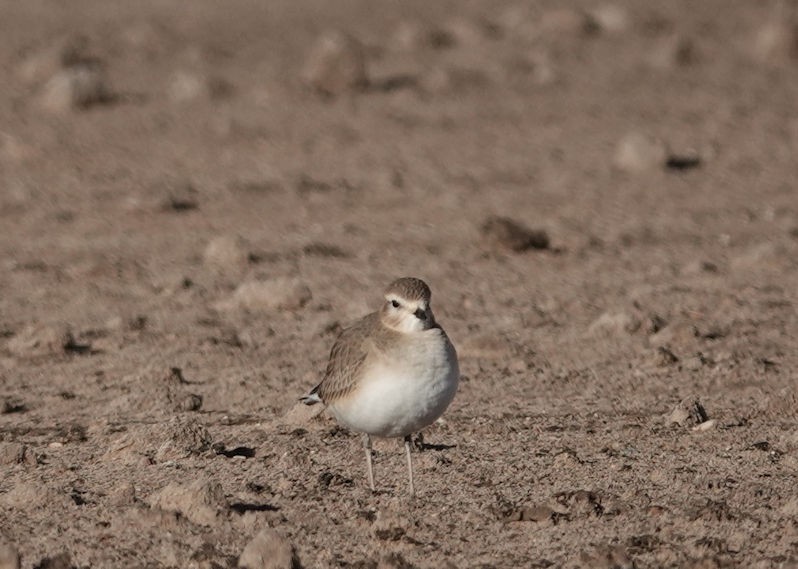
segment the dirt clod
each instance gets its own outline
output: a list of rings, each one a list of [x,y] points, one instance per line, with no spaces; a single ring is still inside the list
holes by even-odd
[[[267,528],[258,533],[246,546],[239,557],[238,566],[243,569],[300,569],[301,565],[292,545],[275,530]]]
[[[486,243],[492,247],[515,252],[523,252],[533,249],[547,249],[550,245],[550,240],[548,234],[542,230],[531,229],[519,222],[509,218],[493,216],[485,220],[481,228],[482,234]]]
[[[148,498],[147,502],[151,507],[176,512],[184,516],[190,521],[199,525],[212,526],[216,524],[220,516],[226,512],[228,505],[221,485],[217,482],[202,479],[186,484],[172,483],[161,489]]]

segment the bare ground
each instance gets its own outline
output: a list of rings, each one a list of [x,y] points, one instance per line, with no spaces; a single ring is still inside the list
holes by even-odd
[[[253,567],[609,567],[798,568],[798,286],[798,66],[792,5],[772,2],[513,2],[191,2],[2,2],[0,116],[0,534],[0,557],[20,555],[22,567],[234,567],[252,538],[269,528],[240,561]],[[376,306],[383,285],[401,275],[421,276],[432,285],[434,309],[459,350],[463,380],[456,400],[415,457],[419,496],[408,500],[401,443],[385,440],[376,445],[377,495],[367,491],[360,440],[325,416],[307,417],[294,408],[297,397],[316,383],[338,329]],[[343,30],[362,44],[369,84],[346,84],[331,96],[313,92],[302,75],[313,46],[325,30]],[[491,216],[508,217],[548,238],[548,244],[509,234]],[[89,76],[81,98],[59,72]]]

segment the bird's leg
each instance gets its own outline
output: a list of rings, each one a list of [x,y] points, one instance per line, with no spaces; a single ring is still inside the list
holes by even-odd
[[[373,471],[372,460],[372,444],[370,436],[368,433],[364,433],[363,438],[363,443],[365,451],[367,467],[367,472],[369,484],[372,491],[375,491],[375,487]]]
[[[412,462],[411,457],[412,435],[408,435],[404,437],[407,460],[408,469],[409,473],[409,483],[410,495],[413,496],[415,495],[413,474]]]

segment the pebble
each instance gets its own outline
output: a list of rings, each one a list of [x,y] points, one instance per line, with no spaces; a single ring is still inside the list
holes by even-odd
[[[164,462],[172,460],[181,460],[193,455],[198,455],[210,449],[213,441],[206,427],[195,420],[178,417],[174,417],[161,430],[159,438],[161,442],[155,453],[156,462]]]
[[[364,48],[358,40],[351,36],[339,31],[332,30],[322,33],[312,47],[303,67],[301,75],[305,83],[317,92],[326,96],[337,96],[347,92],[362,90],[368,85],[368,80]]]
[[[602,31],[610,33],[620,33],[626,31],[630,26],[630,18],[626,9],[616,4],[604,4],[590,10],[588,14],[598,28]]]
[[[68,326],[59,324],[29,324],[10,339],[7,343],[7,348],[10,353],[18,357],[32,357],[62,354],[68,346],[75,342]]]
[[[300,563],[292,546],[289,542],[273,529],[267,528],[260,531],[245,547],[238,560],[238,567],[246,569],[294,569],[300,567]]]
[[[253,311],[271,310],[275,309],[284,310],[297,310],[306,305],[312,298],[311,289],[302,281],[296,278],[279,277],[263,280],[254,280],[242,283],[234,292],[231,299],[220,304],[219,308],[241,308]]]
[[[544,230],[531,229],[519,222],[507,217],[491,216],[484,221],[481,228],[484,241],[489,245],[496,248],[516,252],[523,252],[533,249],[548,249],[550,245],[550,238]]]
[[[58,71],[45,83],[39,96],[39,104],[46,110],[59,113],[86,108],[98,103],[106,102],[111,99],[105,71],[99,64],[91,63],[80,63],[65,68]]]
[[[613,159],[614,166],[623,172],[638,173],[664,167],[668,152],[665,144],[657,138],[638,132],[633,132],[624,136],[617,145]]]
[[[602,335],[608,332],[616,334],[626,333],[631,334],[639,330],[642,324],[641,320],[634,315],[624,311],[610,311],[604,313],[591,323],[588,329],[589,334],[594,334]]]
[[[35,565],[34,569],[73,569],[70,553],[63,552],[52,557],[46,557],[41,561]]]
[[[151,507],[169,511],[178,512],[191,522],[199,525],[210,526],[215,525],[223,512],[227,510],[228,506],[221,484],[213,481],[200,479],[186,484],[171,483],[154,493],[146,501]]]
[[[682,425],[689,425],[687,424],[700,425],[709,421],[706,411],[699,399],[692,397],[688,397],[677,404],[667,417],[667,422]]]
[[[30,451],[27,446],[21,443],[11,442],[0,442],[0,464],[5,465],[9,465],[36,462],[35,457]]]

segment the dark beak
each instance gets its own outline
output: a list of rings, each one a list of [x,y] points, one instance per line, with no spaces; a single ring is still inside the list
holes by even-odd
[[[419,319],[423,321],[427,321],[427,315],[425,310],[418,308],[414,313],[415,316]]]

